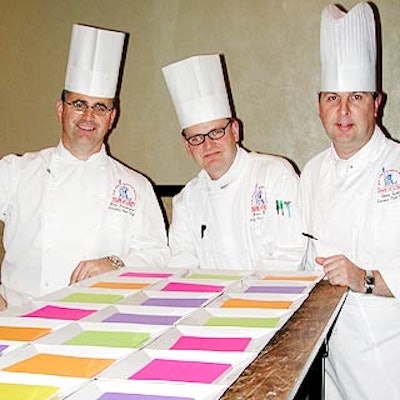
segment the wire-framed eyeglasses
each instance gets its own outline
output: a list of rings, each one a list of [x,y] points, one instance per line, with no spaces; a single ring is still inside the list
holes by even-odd
[[[105,116],[114,109],[114,107],[108,108],[105,104],[101,103],[97,103],[93,105],[90,106],[86,101],[82,100],[73,100],[75,101],[67,102],[69,101],[64,101],[64,103],[72,107],[75,112],[80,113],[84,113],[86,110],[91,109],[94,114],[101,117]]]
[[[212,140],[218,140],[222,138],[225,134],[228,127],[233,121],[231,118],[224,127],[214,129],[204,134],[198,134],[188,137],[186,136],[184,132],[182,132],[182,135],[190,145],[195,146],[197,146],[203,143],[204,143],[206,137],[208,137]]]

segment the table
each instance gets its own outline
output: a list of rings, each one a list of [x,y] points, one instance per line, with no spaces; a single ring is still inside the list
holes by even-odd
[[[225,393],[220,399],[225,400],[272,400],[294,399],[302,383],[310,372],[313,363],[318,362],[317,358],[321,356],[321,349],[330,329],[333,325],[347,294],[347,288],[330,285],[327,281],[322,281],[317,284],[301,307],[277,333],[261,352],[256,359],[241,375],[238,379]],[[320,375],[319,390],[322,380],[322,369]]]

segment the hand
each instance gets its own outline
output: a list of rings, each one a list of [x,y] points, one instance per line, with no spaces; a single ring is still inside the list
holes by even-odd
[[[328,257],[316,257],[315,261],[324,268],[325,275],[331,285],[347,286],[354,291],[359,292],[365,292],[364,281],[365,271],[354,264],[348,258],[343,255],[335,255]]]
[[[114,270],[113,264],[106,258],[100,258],[102,259],[81,261],[78,265],[74,270],[71,276],[70,280],[70,284],[72,284],[85,279],[107,272]]]
[[[3,296],[1,294],[0,296],[0,311],[2,311],[6,309],[7,307],[7,302]]]

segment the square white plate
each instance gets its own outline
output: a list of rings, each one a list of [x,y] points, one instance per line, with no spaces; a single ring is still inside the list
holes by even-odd
[[[18,385],[32,385],[32,391],[28,388],[24,388],[24,392],[29,396],[29,394],[33,395],[36,391],[35,387],[39,387],[48,386],[58,388],[57,392],[47,399],[52,400],[63,398],[74,392],[90,382],[89,380],[80,378],[64,377],[59,376],[45,375],[26,373],[17,373],[0,371],[0,390],[2,384],[14,384],[18,389]],[[35,397],[26,397],[29,398],[37,398]]]
[[[134,290],[92,288],[77,286],[70,286],[68,287],[51,293],[42,297],[38,298],[38,301],[51,302],[76,303],[112,304],[116,304],[121,301],[126,297],[134,292]]]
[[[272,309],[288,309],[297,310],[308,296],[308,294],[279,294],[257,293],[228,292],[223,294],[208,304],[208,307],[221,307],[226,309],[233,308],[256,308],[265,310]]]
[[[144,349],[136,352],[116,363],[99,374],[99,378],[114,379],[129,379],[144,368],[150,366],[152,361],[161,360],[161,363],[166,363],[164,372],[159,369],[155,373],[168,374],[170,370],[177,372],[179,365],[182,371],[189,372],[189,377],[180,376],[176,382],[187,382],[186,379],[193,379],[193,383],[204,383],[203,379],[210,379],[209,375],[205,378],[202,376],[200,370],[207,374],[213,373],[214,380],[206,383],[215,384],[230,385],[237,379],[242,372],[256,357],[258,353],[233,352],[195,351],[185,351],[177,350],[173,351],[165,350],[148,350]],[[140,381],[163,382],[173,382],[165,379],[153,379],[149,378],[143,379],[134,379]],[[220,374],[214,372],[214,367],[223,367],[228,368]],[[190,370],[184,368],[186,363],[191,363]],[[180,366],[179,362],[184,362]]]
[[[230,309],[226,308],[206,307],[207,308],[197,310],[180,321],[177,325],[182,325],[205,326],[214,327],[219,326],[240,327],[244,329],[251,328],[267,328],[280,329],[292,315],[294,311],[289,309],[282,310],[276,309],[265,310],[261,309],[246,309],[234,308]],[[217,319],[214,325],[206,325],[210,319]]]
[[[73,377],[86,379],[95,377],[98,373],[92,370],[94,366],[97,369],[104,369],[134,352],[132,349],[113,348],[88,346],[61,346],[38,344],[30,344],[22,348],[0,357],[0,369],[6,372],[25,373],[45,375]],[[90,369],[84,373],[89,376],[81,376],[79,371],[71,371],[69,366],[65,366],[65,356],[72,364],[76,363],[81,368],[85,362],[85,367]],[[49,359],[45,361],[51,362],[50,368],[50,372],[43,372],[44,361],[42,357]],[[95,366],[96,362],[105,360],[109,364],[103,368]],[[29,362],[28,367],[26,364],[22,367],[14,365],[21,362]],[[31,357],[36,359],[42,358],[39,362],[32,362]],[[5,370],[10,367],[13,368],[13,371]],[[84,358],[89,360],[81,360]]]
[[[0,340],[6,340],[27,342],[39,338],[33,336],[42,335],[40,336],[46,335],[57,329],[68,324],[68,321],[51,320],[31,318],[9,317],[0,317]],[[36,329],[36,332],[31,331]]]
[[[202,293],[186,292],[172,292],[162,291],[145,290],[127,297],[118,304],[147,306],[168,307],[173,307],[194,308],[207,306],[211,301],[220,295],[220,293],[214,293],[206,292]]]
[[[171,326],[179,322],[182,318],[196,310],[193,308],[182,308],[160,307],[152,306],[110,305],[110,306],[96,312],[87,317],[82,319],[81,322],[104,322],[148,325]]]
[[[315,285],[317,283],[323,278],[323,274],[319,271],[291,271],[287,270],[281,271],[277,270],[273,271],[257,271],[258,279],[265,280],[272,281],[270,280],[298,281],[313,284]]]
[[[89,315],[99,310],[108,306],[108,304],[94,303],[78,303],[72,302],[70,303],[37,301],[29,305],[20,306],[16,312],[16,316],[22,318],[27,318],[41,320],[64,320],[65,322],[72,321],[76,321]]]
[[[135,325],[134,330],[131,324],[119,324],[100,322],[102,323],[90,322],[76,322],[68,325],[44,337],[33,342],[36,344],[40,344],[74,346],[94,346],[120,348],[124,348],[133,350],[137,350],[147,345],[169,329],[169,327],[162,327],[147,325]],[[134,334],[145,334],[148,338],[143,337],[136,339]],[[86,344],[79,344],[80,340]],[[90,344],[91,340],[93,344]]]
[[[260,280],[246,279],[234,288],[236,292],[252,293],[277,294],[305,294],[310,292],[314,287],[314,283],[297,281],[285,281],[273,280],[269,281],[265,280]]]
[[[175,350],[173,347],[180,343],[179,348],[183,350],[197,351],[231,351],[260,352],[276,333],[278,329],[270,328],[244,328],[193,326],[179,325],[170,329],[146,346],[146,349]],[[177,341],[185,339],[185,344]],[[195,338],[194,343],[189,339]],[[230,339],[234,341],[229,343]]]
[[[24,346],[26,346],[29,342],[20,341],[4,340],[0,340],[0,357],[7,354],[11,353],[11,352],[23,347]]]
[[[123,394],[135,394],[145,396],[166,396],[165,400],[173,400],[177,399],[210,400],[215,400],[221,397],[228,387],[224,385],[185,383],[157,383],[157,384],[140,381],[116,380],[110,380],[98,379],[93,381],[70,396],[67,400],[97,400],[100,396],[113,393],[115,395],[109,397],[109,400],[123,399]]]
[[[185,274],[186,270],[181,268],[135,268],[129,266],[116,272],[116,276],[125,277],[137,277],[144,278],[142,277],[152,278],[165,279],[169,279],[173,277],[179,277]]]
[[[254,271],[249,271],[229,269],[226,270],[222,269],[203,269],[199,268],[197,269],[193,269],[187,270],[183,277],[183,278],[188,279],[202,280],[229,281],[239,281],[243,279],[252,275]]]
[[[152,286],[152,290],[161,291],[189,292],[198,293],[205,293],[209,292],[214,293],[221,293],[226,290],[228,290],[235,285],[238,281],[227,280],[229,281],[215,280],[196,279],[176,278],[165,280]]]

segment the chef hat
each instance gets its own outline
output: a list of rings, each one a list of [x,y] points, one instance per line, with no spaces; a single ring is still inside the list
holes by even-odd
[[[222,67],[220,55],[203,55],[191,57],[164,67],[162,71],[179,120],[182,129],[201,123],[223,118],[228,118],[232,116],[229,100]]]
[[[321,18],[320,46],[321,64],[321,91],[343,92],[362,91],[372,92],[376,91],[376,39],[374,15],[371,6],[363,2],[358,4],[347,13],[343,11],[333,4],[329,5],[322,11]]]
[[[64,88],[69,91],[95,97],[110,98],[114,98],[117,88],[125,34],[121,32],[105,30],[92,27],[74,24],[72,32],[69,55]]]

